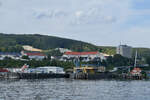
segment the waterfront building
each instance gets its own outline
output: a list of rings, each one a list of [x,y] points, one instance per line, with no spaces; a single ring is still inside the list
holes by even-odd
[[[131,58],[132,56],[132,47],[131,46],[123,45],[119,45],[117,48],[116,53],[122,55],[124,57]]]
[[[44,67],[39,67],[36,69],[40,72],[45,73],[51,73],[60,74],[64,74],[65,73],[63,68],[54,66],[46,66]]]
[[[28,68],[24,70],[24,73],[47,73],[60,74],[65,74],[64,69],[65,68],[53,66],[43,66],[45,67],[32,68]]]

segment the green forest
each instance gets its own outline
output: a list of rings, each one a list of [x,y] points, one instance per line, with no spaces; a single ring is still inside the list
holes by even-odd
[[[57,48],[66,48],[76,51],[96,51],[98,50],[97,46],[96,46],[92,44],[80,41],[74,40],[63,38],[56,37],[52,36],[43,35],[35,34],[26,34],[22,35],[10,34],[2,34],[1,32],[0,37],[0,51],[5,52],[19,52],[23,49],[22,46],[25,45],[29,45],[34,47],[37,48],[41,49],[46,50]]]

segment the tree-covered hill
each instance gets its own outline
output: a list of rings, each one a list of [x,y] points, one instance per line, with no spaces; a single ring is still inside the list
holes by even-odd
[[[1,32],[0,37],[0,51],[19,51],[23,48],[20,48],[24,45],[29,45],[34,47],[37,48],[45,50],[57,48],[66,48],[76,51],[94,51],[98,50],[97,46],[93,45],[92,44],[80,41],[74,40],[63,38],[56,37],[52,36],[43,35],[35,34],[26,34],[22,35],[12,34],[2,34]]]
[[[111,55],[117,54],[116,53],[116,47],[110,46],[98,46],[99,50],[104,53]]]
[[[24,49],[21,47],[24,45],[29,45],[39,49],[46,50],[58,48],[66,48],[70,49],[74,51],[99,51],[107,54],[112,55],[116,54],[116,47],[110,46],[96,46],[92,44],[80,41],[69,39],[57,37],[45,35],[33,34],[24,34],[20,35],[16,34],[6,34],[0,33],[0,52],[19,52]],[[135,51],[138,50],[138,55],[142,57],[150,57],[150,49],[148,48],[133,48],[133,56],[135,55]]]

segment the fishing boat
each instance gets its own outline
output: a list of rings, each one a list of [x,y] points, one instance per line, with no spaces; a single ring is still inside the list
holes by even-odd
[[[135,59],[133,70],[131,70],[129,74],[132,79],[142,79],[142,73],[140,72],[142,72],[141,68],[137,67],[137,52],[136,50]]]
[[[70,74],[71,78],[78,79],[97,79],[112,78],[116,76],[114,74],[110,72],[106,72],[105,69],[105,67],[104,66],[94,65],[88,64],[80,65],[80,63],[78,59],[76,59],[74,63],[75,63],[76,66],[73,68],[73,74]]]

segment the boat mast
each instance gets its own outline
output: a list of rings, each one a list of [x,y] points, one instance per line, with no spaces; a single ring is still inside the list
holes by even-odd
[[[135,58],[134,67],[136,67],[137,63],[137,49],[136,51]]]

